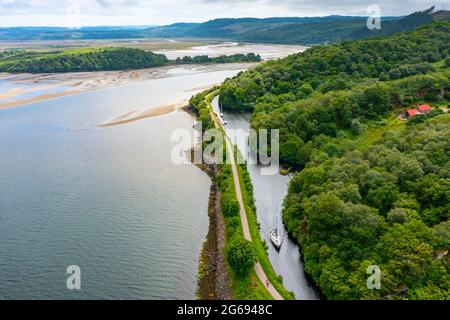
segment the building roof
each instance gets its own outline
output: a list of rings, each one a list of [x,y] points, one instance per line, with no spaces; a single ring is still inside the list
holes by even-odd
[[[409,115],[407,116],[414,116],[418,114],[419,112],[418,110],[414,109],[410,109],[405,112]]]
[[[418,108],[418,110],[422,112],[425,111],[430,111],[432,110],[430,106],[427,104],[423,104],[425,105],[420,105]]]

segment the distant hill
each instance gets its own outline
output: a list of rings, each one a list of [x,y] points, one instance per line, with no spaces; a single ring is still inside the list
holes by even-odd
[[[149,28],[148,33],[150,37],[181,37],[225,39],[239,41],[272,43],[301,44],[322,43],[328,41],[340,40],[343,34],[348,34],[361,28],[366,25],[367,17],[331,16],[326,17],[286,18],[272,18],[260,19],[252,18],[230,19],[217,19],[202,23],[179,24],[179,23],[167,26]],[[399,19],[393,17],[385,19]],[[330,30],[335,30],[331,34]]]
[[[366,28],[362,28],[356,31],[349,35],[349,39],[358,39],[367,38],[373,36],[384,36],[389,35],[400,32],[406,32],[411,31],[422,25],[430,23],[434,21],[450,21],[450,11],[442,10],[436,12],[434,6],[426,10],[417,12],[416,12],[403,18],[399,20],[393,20],[384,22],[381,30],[370,30]]]
[[[413,30],[419,26],[435,21],[450,20],[450,11],[443,10],[435,12],[433,7],[426,10],[414,13],[405,17],[382,17],[382,29],[371,31],[366,27],[367,17],[334,16],[322,17],[288,18],[277,18],[257,19],[253,18],[231,19],[217,19],[202,23],[176,24],[165,26],[149,28],[148,35],[152,37],[182,37],[205,38],[218,38],[238,41],[272,43],[291,44],[319,44],[344,40],[360,39],[369,37],[390,35],[399,32],[405,32]]]
[[[148,37],[147,32],[148,27],[114,27],[104,26],[102,27],[87,27],[76,29],[57,27],[26,27],[4,28],[0,28],[0,41],[29,40],[61,40],[102,39],[119,39],[142,38]]]
[[[435,11],[433,7],[427,10],[417,12],[405,17],[382,17],[382,30],[368,30],[366,26],[367,17],[341,16],[313,17],[280,17],[260,19],[255,18],[223,19],[217,19],[201,23],[177,23],[165,26],[141,27],[88,27],[77,29],[50,27],[34,27],[0,28],[0,41],[23,40],[76,40],[150,38],[194,38],[217,39],[261,43],[298,44],[307,45],[329,43],[344,40],[361,39],[376,36],[384,36],[399,32],[406,32],[433,21],[442,21],[450,19],[450,11]]]

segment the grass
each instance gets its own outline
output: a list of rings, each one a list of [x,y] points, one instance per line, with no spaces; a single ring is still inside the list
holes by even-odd
[[[377,141],[381,139],[386,132],[400,128],[405,125],[405,121],[402,121],[397,118],[399,113],[401,113],[401,110],[395,110],[390,116],[387,120],[387,123],[380,124],[376,124],[375,126],[367,128],[364,133],[363,133],[354,140],[356,145],[359,150],[364,150],[375,143]]]

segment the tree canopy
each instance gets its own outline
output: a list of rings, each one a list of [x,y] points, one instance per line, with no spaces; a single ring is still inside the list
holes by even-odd
[[[448,220],[450,209],[450,115],[443,114],[449,102],[450,72],[448,62],[450,50],[450,22],[441,22],[424,26],[413,32],[361,41],[348,41],[328,46],[319,46],[281,60],[268,62],[226,81],[220,88],[220,100],[224,107],[233,110],[252,112],[251,124],[254,129],[280,129],[280,162],[298,171],[290,182],[289,192],[284,204],[283,218],[288,230],[300,242],[306,270],[329,299],[450,299],[450,266],[446,257],[450,244],[450,225]],[[434,107],[432,112],[403,121],[396,118],[408,108],[415,108],[422,103],[428,103]],[[373,265],[379,266],[382,273],[381,290],[367,289],[367,268]]]

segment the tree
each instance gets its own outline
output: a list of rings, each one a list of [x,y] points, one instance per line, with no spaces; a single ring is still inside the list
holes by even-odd
[[[252,243],[239,236],[235,236],[230,242],[227,247],[227,258],[230,265],[236,273],[242,276],[247,275],[250,270],[254,265],[256,259]]]
[[[395,208],[391,210],[390,210],[387,215],[387,220],[392,223],[400,223],[400,224],[404,223],[408,220],[408,216],[404,209],[400,208]]]
[[[367,195],[367,200],[369,204],[378,209],[379,209],[381,213],[385,214],[391,209],[393,204],[400,198],[400,194],[396,185],[391,183],[386,183],[381,186],[374,189],[371,189]]]
[[[357,135],[363,132],[363,127],[361,123],[358,119],[353,119],[351,123],[351,124],[350,128],[353,133]]]
[[[301,156],[300,151],[304,144],[302,140],[298,137],[292,134],[287,141],[283,142],[280,146],[280,159],[282,162],[292,166],[296,166],[301,163]]]
[[[237,216],[239,213],[239,204],[234,194],[235,193],[224,193],[226,194],[222,194],[221,202],[223,213],[225,216],[230,217]]]

